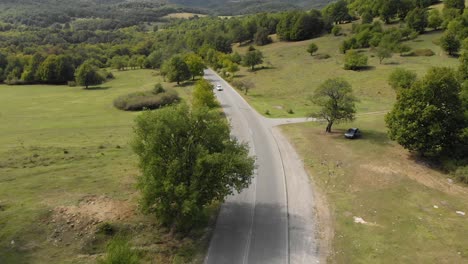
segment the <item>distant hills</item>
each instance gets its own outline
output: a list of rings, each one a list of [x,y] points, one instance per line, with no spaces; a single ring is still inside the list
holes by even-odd
[[[320,8],[335,0],[168,0],[169,2],[184,6],[204,9],[205,10],[210,13],[215,13],[221,15],[234,15],[250,13],[265,12],[270,12],[295,9],[303,9]]]
[[[335,0],[212,0],[0,0],[0,21],[12,24],[21,24],[29,26],[47,27],[57,23],[61,24],[68,23],[78,18],[103,19],[110,21],[105,28],[119,28],[139,24],[143,22],[152,22],[159,21],[164,16],[171,13],[185,12],[218,15],[238,15],[262,12],[272,12],[296,9],[303,9],[320,8]]]

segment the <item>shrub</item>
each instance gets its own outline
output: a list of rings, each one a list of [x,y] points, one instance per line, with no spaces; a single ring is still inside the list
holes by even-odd
[[[157,83],[154,88],[152,92],[154,93],[152,94],[157,94],[164,93],[165,91],[165,90],[162,85],[161,83]]]
[[[121,96],[114,100],[114,106],[120,110],[131,111],[140,111],[146,109],[157,109],[174,103],[179,102],[180,99],[176,91],[170,90],[162,93],[154,94],[153,91],[145,92],[140,92],[132,93],[127,95]]]
[[[436,54],[430,49],[417,49],[413,51],[406,54],[408,55],[405,56],[432,56]]]
[[[346,53],[344,69],[347,70],[359,70],[359,69],[367,66],[368,59],[366,55],[362,54],[360,54],[356,51],[355,50],[351,50]]]
[[[462,182],[466,184],[468,184],[468,166],[462,166],[464,167],[460,167],[455,171],[454,175],[458,181]]]
[[[136,264],[140,263],[140,258],[137,251],[133,250],[128,242],[124,238],[118,237],[109,242],[106,249],[106,256],[98,261],[99,264]]]
[[[335,25],[332,29],[332,31],[331,31],[334,36],[339,36],[341,33],[342,28],[338,25]]]
[[[108,236],[114,235],[116,231],[114,227],[109,223],[107,222],[103,222],[97,226],[96,233],[99,234],[110,235]]]
[[[76,87],[77,85],[78,84],[74,81],[68,81],[67,83],[69,87]]]

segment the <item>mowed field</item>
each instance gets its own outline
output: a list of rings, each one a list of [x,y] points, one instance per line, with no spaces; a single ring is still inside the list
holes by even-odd
[[[140,214],[137,207],[138,195],[135,186],[138,173],[137,160],[131,149],[134,119],[139,113],[120,111],[113,107],[113,99],[131,92],[150,90],[161,79],[149,70],[114,72],[116,79],[106,83],[95,89],[86,90],[79,87],[34,85],[28,86],[0,86],[0,263],[94,263],[97,257],[103,253],[106,242],[115,234],[129,235],[132,244],[141,250],[144,259],[158,263],[185,262],[187,257],[196,258],[198,237],[178,241],[156,225],[153,217]],[[188,99],[191,87],[175,88],[183,98]],[[163,84],[166,88],[172,85]]]
[[[268,109],[271,117],[284,117],[305,116],[316,108],[308,101],[315,88],[328,78],[341,77],[350,82],[356,95],[360,100],[357,106],[357,117],[354,122],[335,125],[332,134],[325,134],[325,123],[312,123],[289,125],[282,128],[302,157],[315,189],[317,204],[317,213],[322,229],[322,241],[328,245],[330,263],[468,263],[468,187],[454,182],[449,175],[412,156],[395,142],[388,139],[384,119],[385,113],[392,108],[396,95],[387,82],[389,75],[397,66],[412,70],[422,77],[430,66],[457,67],[458,59],[449,57],[435,44],[443,32],[427,33],[405,43],[414,49],[432,49],[436,55],[429,57],[401,57],[397,54],[380,64],[369,50],[362,50],[369,58],[370,69],[356,72],[343,70],[344,55],[339,52],[339,46],[345,36],[336,37],[329,35],[307,41],[291,43],[278,42],[259,48],[265,54],[265,68],[251,73],[244,68],[238,74],[240,79],[252,81],[255,85],[245,97],[263,116]],[[359,127],[363,132],[363,138],[356,140],[347,140],[342,136],[348,127]],[[311,41],[319,46],[318,54],[330,54],[330,59],[319,60],[305,51]],[[350,25],[343,25],[344,34],[350,35]],[[247,47],[235,47],[242,55]],[[288,114],[290,108],[295,114]]]

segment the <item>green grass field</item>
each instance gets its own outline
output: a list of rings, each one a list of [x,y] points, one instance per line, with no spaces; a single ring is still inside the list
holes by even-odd
[[[156,260],[163,264],[181,252],[191,257],[195,256],[198,240],[189,239],[179,242],[163,232],[154,224],[154,217],[140,215],[137,208],[138,197],[135,186],[135,178],[138,174],[137,160],[130,147],[133,122],[138,113],[120,111],[113,107],[113,100],[117,97],[131,92],[149,90],[161,79],[149,70],[114,72],[116,79],[103,84],[99,89],[87,90],[77,87],[36,85],[28,86],[0,86],[0,263],[93,263],[103,249],[108,237],[101,237],[93,232],[84,222],[97,218],[116,226],[123,232],[132,236],[131,242],[143,250],[143,254],[148,261]],[[183,98],[188,99],[191,86],[175,88]],[[56,208],[67,207],[68,216]],[[178,259],[183,261],[187,259],[182,256]],[[110,215],[100,215],[103,211]],[[163,84],[168,87],[173,85]]]
[[[369,57],[370,70],[358,71],[343,70],[344,60],[344,55],[339,52],[339,45],[347,37],[341,36],[337,37],[329,35],[314,39],[301,42],[278,42],[258,48],[265,55],[264,64],[267,68],[256,71],[252,73],[243,68],[237,74],[240,80],[250,80],[255,84],[255,88],[251,89],[245,98],[252,104],[259,113],[264,114],[268,109],[272,117],[284,117],[305,116],[312,112],[314,108],[309,99],[315,89],[328,78],[341,77],[350,82],[356,95],[360,100],[356,107],[359,113],[389,110],[394,101],[395,96],[394,92],[387,83],[388,76],[395,67],[402,67],[416,71],[421,77],[430,66],[455,66],[458,62],[456,58],[451,58],[444,54],[440,47],[431,42],[441,37],[441,32],[423,34],[415,41],[405,42],[414,49],[431,48],[437,55],[430,57],[401,57],[395,53],[391,59],[384,60],[383,64],[379,64],[378,58],[372,57],[375,53],[363,50]],[[306,52],[307,47],[312,41],[319,46],[318,54],[327,54],[332,56],[328,59],[320,60]],[[350,35],[350,25],[343,25],[343,33]],[[246,52],[247,47],[234,47],[241,54]],[[289,114],[287,109],[292,109],[295,114]]]
[[[283,127],[283,131],[287,134],[304,160],[305,165],[317,188],[327,199],[331,216],[334,233],[330,255],[330,261],[336,263],[466,263],[468,259],[468,228],[466,216],[458,215],[456,211],[468,212],[468,188],[449,183],[446,175],[417,162],[403,149],[397,144],[387,139],[382,115],[370,115],[357,118],[353,124],[344,124],[336,126],[332,135],[325,135],[324,124],[313,123],[292,125]],[[358,140],[348,140],[343,137],[345,129],[353,126],[359,126],[363,132],[363,138]],[[354,217],[361,217],[367,224],[354,223]]]
[[[323,226],[330,226],[335,232],[328,237],[324,231],[324,242],[330,240],[331,248],[328,260],[334,263],[468,263],[468,227],[465,216],[459,215],[456,211],[468,212],[468,187],[451,182],[450,176],[438,171],[410,156],[407,151],[388,139],[384,122],[384,113],[391,108],[395,100],[395,93],[387,83],[388,76],[397,66],[415,71],[419,76],[423,76],[429,67],[438,66],[457,67],[458,59],[449,57],[434,43],[441,36],[442,32],[429,32],[406,44],[415,49],[429,48],[436,53],[431,57],[400,57],[397,53],[381,65],[369,50],[362,51],[369,56],[370,70],[356,72],[343,70],[343,56],[339,51],[339,46],[344,36],[336,37],[328,35],[308,41],[288,43],[278,42],[259,48],[265,55],[264,69],[249,73],[244,67],[238,74],[238,78],[252,81],[257,86],[244,96],[262,115],[268,109],[271,117],[286,117],[305,116],[315,108],[308,100],[315,88],[328,78],[341,77],[352,83],[355,94],[360,100],[357,106],[358,117],[354,122],[334,126],[335,134],[325,135],[325,124],[310,123],[284,126],[283,130],[293,143],[300,154],[319,194],[323,201],[318,208],[318,214]],[[357,126],[363,131],[363,139],[348,141],[342,136],[346,128]],[[318,54],[330,54],[330,59],[319,60],[309,55],[305,50],[311,41],[319,46]],[[350,35],[350,25],[343,25],[344,34]],[[239,53],[243,54],[248,47],[235,47]],[[354,217],[362,218],[366,224],[355,223]],[[287,109],[292,109],[295,114],[288,114]]]

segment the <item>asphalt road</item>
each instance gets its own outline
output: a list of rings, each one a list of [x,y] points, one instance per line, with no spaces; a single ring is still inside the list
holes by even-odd
[[[251,186],[240,193],[228,197],[221,208],[205,261],[206,264],[268,263],[319,263],[319,254],[314,211],[313,196],[308,177],[296,152],[281,133],[274,126],[286,123],[306,121],[302,119],[289,119],[275,120],[267,119],[258,114],[228,83],[211,70],[205,70],[205,78],[214,84],[221,84],[224,90],[215,92],[232,126],[232,134],[241,141],[249,144],[252,155],[257,157],[257,170]]]

